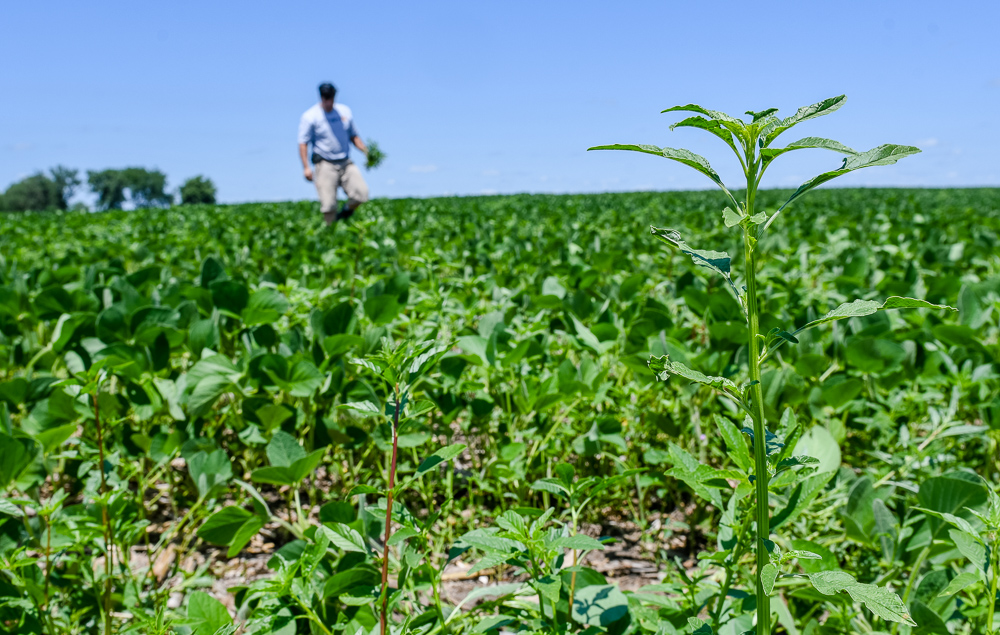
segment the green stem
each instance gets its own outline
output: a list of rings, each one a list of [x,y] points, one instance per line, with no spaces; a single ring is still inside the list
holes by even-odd
[[[994,544],[994,551],[996,558],[992,566],[992,578],[987,616],[987,633],[993,635],[994,616],[996,609],[996,600],[998,589],[998,580],[1000,580],[1000,552]]]
[[[114,543],[113,528],[108,514],[107,495],[107,487],[105,475],[105,467],[103,430],[100,419],[99,405],[97,396],[99,388],[95,388],[92,399],[97,437],[99,458],[100,488],[102,500],[101,506],[102,516],[102,523],[104,527],[105,551],[105,581],[104,604],[104,634],[109,635],[112,631],[112,623],[111,609],[112,589],[111,574]]]
[[[388,615],[388,602],[389,598],[388,587],[389,541],[391,534],[391,515],[393,503],[393,492],[396,468],[397,455],[398,427],[400,404],[398,386],[395,387],[395,403],[392,430],[393,443],[389,475],[383,549],[383,557],[381,577],[382,583],[382,608],[380,620],[381,635],[385,635],[388,631],[387,619]]]
[[[577,557],[577,550],[572,549],[573,568],[568,596],[567,617],[567,624],[572,623],[572,612],[574,600],[575,589],[577,574],[576,568],[578,564]],[[571,536],[577,533],[578,516],[576,510],[571,508],[572,520]]]
[[[323,622],[309,606],[293,594],[292,596],[296,602],[303,610],[307,615],[311,621],[318,625],[323,632],[327,635],[333,635],[331,631],[325,626]]]
[[[769,598],[764,591],[760,574],[769,561],[769,555],[764,541],[769,539],[769,511],[768,484],[769,478],[766,447],[766,424],[764,416],[760,363],[759,318],[758,312],[755,247],[757,230],[756,225],[748,224],[744,228],[745,274],[747,285],[746,301],[748,321],[749,360],[752,397],[751,405],[754,431],[754,449],[757,533],[755,582],[757,601],[757,635],[770,635],[770,605]],[[747,183],[746,216],[754,216],[755,186],[757,163],[752,161],[751,148],[747,158],[749,169]]]
[[[929,543],[920,553],[918,557],[910,571],[909,579],[905,588],[902,600],[904,605],[908,607],[908,600],[915,581],[919,576],[920,571],[923,564],[930,552],[931,544]],[[892,625],[892,634],[898,633],[899,623],[897,622]]]

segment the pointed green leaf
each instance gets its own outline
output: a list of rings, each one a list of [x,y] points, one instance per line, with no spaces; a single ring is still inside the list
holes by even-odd
[[[907,308],[928,308],[958,311],[954,308],[946,305],[939,305],[918,299],[895,296],[887,298],[881,305],[877,301],[863,300],[855,300],[851,302],[842,304],[822,317],[807,324],[795,331],[792,335],[796,335],[808,329],[825,323],[847,318],[867,316],[883,310]]]
[[[800,108],[796,114],[775,123],[761,131],[762,147],[767,147],[779,135],[799,123],[821,116],[830,114],[840,108],[846,101],[846,96],[842,95],[837,97],[829,98],[817,103]]]
[[[778,573],[778,569],[774,564],[768,563],[762,568],[760,575],[762,585],[765,595],[771,595]]]
[[[665,381],[669,375],[677,375],[691,381],[715,388],[719,390],[727,391],[733,396],[738,398],[739,393],[738,386],[730,379],[721,377],[707,376],[678,362],[671,362],[668,354],[660,357],[651,357],[648,362],[649,367],[661,381]]]
[[[535,481],[531,484],[531,488],[536,490],[543,491],[559,496],[569,496],[569,490],[558,480],[550,478],[544,478]]]
[[[650,231],[654,236],[667,243],[676,247],[691,258],[694,263],[711,270],[723,276],[727,282],[738,303],[743,306],[739,290],[731,278],[731,259],[728,253],[708,250],[696,250],[687,245],[676,230],[660,228],[651,226]]]
[[[468,447],[464,444],[452,444],[437,451],[433,454],[422,461],[417,470],[417,474],[423,474],[429,471],[438,465],[458,456]]]
[[[592,537],[580,534],[570,536],[565,536],[557,538],[547,545],[554,549],[594,550],[604,550],[604,545]]]
[[[989,567],[989,552],[987,548],[976,535],[956,529],[949,529],[949,535],[960,553],[964,556],[978,569],[986,573]]]
[[[368,553],[365,541],[361,534],[347,525],[338,523],[327,525],[320,525],[321,530],[326,534],[331,544],[332,544],[344,551],[362,553]]]
[[[853,171],[864,168],[894,164],[901,159],[920,152],[917,147],[888,144],[884,144],[862,153],[846,158],[841,168],[821,174],[803,183],[779,209],[764,228],[765,230],[781,211],[797,198],[816,187],[833,179]]]
[[[623,150],[640,152],[664,157],[684,164],[702,173],[728,192],[716,171],[711,166],[706,158],[685,149],[679,149],[641,144],[613,144],[588,148],[588,150]]]
[[[734,151],[738,152],[737,148],[733,140],[733,135],[732,131],[718,121],[706,119],[699,116],[695,116],[683,120],[670,126],[671,130],[681,127],[690,127],[699,128],[707,131],[720,138],[730,146]]]
[[[938,596],[941,597],[953,595],[980,581],[982,576],[978,573],[964,572],[954,578],[948,585]]]
[[[783,148],[764,148],[760,151],[760,155],[764,160],[765,166],[779,156],[789,151],[801,149],[825,149],[849,155],[855,155],[859,154],[857,151],[837,141],[829,139],[816,137],[806,137],[789,144]]]
[[[728,253],[708,250],[696,250],[687,245],[680,233],[673,229],[659,228],[650,226],[651,234],[663,241],[676,247],[691,257],[695,264],[708,268],[724,276],[729,276],[731,271],[731,259]]]
[[[724,224],[728,227],[733,227],[740,224],[742,218],[739,214],[735,212],[730,208],[726,207],[723,211],[723,216]]]
[[[862,602],[876,615],[888,621],[903,623],[916,626],[902,601],[897,594],[886,588],[873,585],[859,583],[852,575],[839,570],[810,573],[808,577],[816,590],[826,595],[834,595],[842,591],[848,592],[855,601]]]
[[[743,436],[735,425],[720,415],[715,416],[717,427],[726,445],[728,455],[739,468],[745,471],[749,470],[752,464],[746,442]]]
[[[369,401],[365,401],[363,402],[351,402],[342,404],[337,408],[352,410],[367,415],[377,415],[382,414],[381,408]]]
[[[763,119],[778,112],[778,108],[770,108],[762,111],[757,112],[751,111],[745,111],[745,114],[749,115],[753,118],[753,122],[755,123],[762,119]]]
[[[412,537],[419,535],[419,532],[415,529],[411,527],[403,527],[392,533],[387,544],[390,546],[394,546]]]
[[[571,319],[574,325],[577,337],[583,344],[589,347],[599,354],[603,353],[606,347],[602,344],[589,328],[581,322],[575,316],[571,315]]]

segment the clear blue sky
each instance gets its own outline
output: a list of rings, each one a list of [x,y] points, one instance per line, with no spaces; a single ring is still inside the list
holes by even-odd
[[[1000,185],[1000,36],[1000,1],[729,2],[465,2],[239,2],[11,2],[4,5],[0,31],[0,187],[57,163],[84,170],[137,165],[163,169],[171,189],[197,173],[214,179],[223,202],[314,198],[316,190],[302,179],[294,139],[300,114],[316,101],[316,85],[327,78],[338,86],[338,99],[352,108],[362,137],[376,139],[390,157],[382,167],[366,174],[375,196],[705,188],[712,183],[677,163],[642,155],[584,152],[588,146],[604,143],[648,143],[684,147],[706,155],[723,176],[735,182],[733,166],[717,139],[697,130],[668,131],[676,116],[658,114],[664,107],[692,102],[735,113],[777,106],[785,116],[798,107],[846,92],[850,100],[838,113],[799,126],[787,140],[809,135],[832,137],[860,150],[886,142],[918,145],[926,151],[895,166],[861,171],[838,180],[840,185]],[[819,150],[792,154],[774,165],[769,185],[789,187],[839,163],[836,155]]]

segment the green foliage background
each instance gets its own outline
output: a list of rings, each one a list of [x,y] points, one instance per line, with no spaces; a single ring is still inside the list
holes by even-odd
[[[134,522],[202,505],[179,535],[199,545],[194,529],[223,503],[250,504],[246,493],[229,481],[260,469],[288,468],[295,484],[311,471],[274,459],[275,438],[294,441],[297,462],[320,450],[326,480],[302,490],[308,504],[346,522],[362,518],[360,509],[340,507],[353,486],[377,484],[387,441],[385,428],[339,405],[369,401],[384,407],[388,396],[352,360],[377,351],[381,337],[435,339],[452,347],[421,387],[430,406],[422,420],[401,431],[401,474],[410,474],[438,446],[458,439],[470,446],[459,471],[404,492],[401,502],[418,515],[450,502],[452,513],[438,522],[422,544],[429,562],[438,562],[463,531],[512,509],[556,504],[531,484],[570,462],[580,477],[617,475],[626,467],[646,470],[607,489],[582,513],[588,523],[614,518],[638,524],[660,546],[674,532],[685,536],[689,557],[721,537],[719,505],[677,474],[680,450],[722,469],[734,461],[716,440],[715,414],[739,419],[720,396],[676,378],[658,383],[645,362],[663,353],[712,375],[731,375],[746,362],[745,328],[738,306],[719,280],[693,271],[687,256],[665,249],[649,234],[648,225],[675,227],[692,243],[741,253],[721,221],[724,198],[716,192],[372,200],[352,222],[326,229],[313,203],[192,206],[131,212],[0,216],[0,405],[9,412],[10,438],[24,438],[28,461],[8,477],[7,491],[41,501],[51,494],[50,474],[86,482],[88,402],[56,382],[102,358],[119,367],[102,403],[114,424],[114,482],[152,488],[140,475],[151,472],[170,488],[169,504],[157,501],[120,511]],[[841,189],[821,191],[792,205],[760,244],[772,255],[761,274],[761,330],[798,327],[855,297],[911,296],[961,308],[957,316],[920,312],[880,313],[811,332],[781,350],[779,361],[762,379],[769,420],[794,405],[823,466],[836,475],[786,522],[797,539],[823,544],[833,566],[849,567],[862,582],[883,580],[914,555],[885,554],[870,517],[874,497],[919,533],[930,520],[907,515],[929,497],[921,483],[957,471],[973,471],[996,484],[1000,473],[1000,341],[1000,190]],[[651,606],[629,595],[629,630],[664,619],[679,633],[698,611],[679,582],[669,603]],[[16,547],[39,546],[13,517],[0,521],[0,551],[9,562]],[[94,620],[98,605],[66,578],[60,588],[62,606]],[[115,602],[152,620],[160,602],[123,587]],[[807,624],[820,597],[786,597],[794,622]],[[959,609],[924,596],[916,618],[945,620]],[[370,629],[363,606],[335,603],[328,609]],[[772,210],[791,192],[763,191],[758,209]],[[686,511],[685,526],[649,525],[678,508]],[[260,484],[275,512],[295,503]],[[674,555],[659,547],[648,555],[666,572]],[[79,503],[96,485],[66,486]],[[600,576],[577,588],[593,595],[606,581]],[[226,512],[256,531],[250,512]],[[955,576],[941,555],[929,568]],[[16,587],[0,586],[12,600],[30,596]],[[164,468],[179,455],[187,460],[182,471]],[[829,619],[858,619],[843,607]],[[13,620],[10,606],[0,608],[0,619]],[[284,532],[279,543],[303,539]]]

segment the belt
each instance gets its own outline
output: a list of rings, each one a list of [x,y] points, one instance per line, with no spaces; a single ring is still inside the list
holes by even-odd
[[[346,164],[351,163],[349,156],[342,159],[335,160],[331,160],[324,158],[314,152],[311,157],[311,160],[314,165],[320,162],[326,162],[337,165]]]

